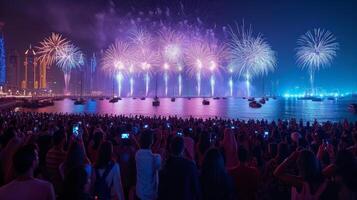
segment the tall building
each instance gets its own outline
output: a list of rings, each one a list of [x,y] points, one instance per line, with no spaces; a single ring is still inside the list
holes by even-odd
[[[0,21],[0,86],[1,86],[5,85],[6,81],[6,67],[5,54],[5,50],[4,39],[2,30],[4,25],[4,23]]]
[[[31,45],[28,47],[30,48],[25,51],[24,62],[24,78],[21,85],[21,88],[26,89],[38,89],[39,87],[39,82],[40,72],[38,64],[38,59],[36,53],[32,47]]]
[[[20,88],[20,80],[21,82],[20,75],[20,57],[18,51],[14,50],[10,50],[7,57],[7,67],[6,72],[7,70],[6,83],[7,87],[11,88],[16,89]]]

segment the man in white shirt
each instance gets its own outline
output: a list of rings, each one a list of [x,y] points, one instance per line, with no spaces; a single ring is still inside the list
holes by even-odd
[[[161,157],[157,154],[153,154],[151,150],[151,146],[153,143],[153,135],[150,130],[146,130],[145,132],[141,134],[140,141],[141,149],[137,151],[135,158],[136,160],[137,178],[136,189],[136,193],[137,197],[141,200],[153,200],[157,198],[158,186],[158,172],[160,168],[161,164]]]
[[[51,183],[38,179],[34,178],[34,170],[37,168],[39,160],[37,151],[32,144],[22,147],[14,154],[13,159],[13,166],[15,170],[17,175],[18,175],[16,179],[5,185],[0,188],[0,200],[17,200],[21,199],[26,200],[54,200],[55,196],[54,189]]]

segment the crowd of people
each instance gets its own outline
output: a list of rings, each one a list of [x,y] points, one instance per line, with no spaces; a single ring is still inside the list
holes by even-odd
[[[165,200],[199,200],[300,199],[357,199],[357,122],[305,122],[294,119],[273,121],[259,120],[242,120],[213,118],[207,119],[168,117],[155,117],[110,115],[16,112],[0,112],[0,200],[12,200],[25,199],[34,200],[71,199]]]

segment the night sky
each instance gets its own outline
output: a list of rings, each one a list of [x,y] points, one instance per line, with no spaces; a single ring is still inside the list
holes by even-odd
[[[211,0],[207,1],[199,0],[182,0],[186,10],[192,18],[200,17],[207,26],[219,26],[234,25],[234,22],[242,22],[243,19],[246,24],[251,24],[255,32],[261,32],[277,53],[278,66],[276,72],[268,74],[266,81],[279,81],[279,92],[283,93],[296,87],[304,88],[308,86],[308,73],[299,69],[296,64],[295,51],[297,38],[308,30],[319,27],[330,30],[336,37],[341,46],[337,56],[330,68],[322,70],[317,74],[315,85],[329,91],[338,90],[348,92],[357,90],[357,38],[357,1],[349,0],[229,0]],[[0,0],[0,21],[5,21],[4,33],[6,44],[6,49],[16,49],[21,52],[30,44],[36,44],[52,32],[60,32],[73,41],[88,54],[106,47],[112,42],[113,37],[98,38],[103,35],[103,30],[98,29],[98,16],[107,16],[119,18],[132,9],[141,10],[147,10],[166,5],[170,7],[178,7],[177,1],[166,0],[156,1],[152,0],[148,1],[144,0],[126,1],[115,0],[111,1],[103,0],[75,0],[71,1],[43,0],[34,1],[22,0]],[[261,79],[257,78],[255,82],[260,83]],[[105,30],[104,36],[110,31]]]

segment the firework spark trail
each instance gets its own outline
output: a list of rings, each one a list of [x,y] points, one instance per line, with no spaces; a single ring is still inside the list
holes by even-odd
[[[78,47],[77,47],[72,44],[68,44],[63,47],[56,52],[56,56],[57,66],[64,72],[65,88],[65,93],[68,93],[68,89],[70,80],[70,74],[72,69],[80,67],[82,64],[83,54]]]
[[[159,64],[159,58],[157,50],[154,46],[154,41],[150,33],[143,29],[141,29],[131,33],[129,38],[133,47],[136,50],[133,54],[136,64],[140,66],[142,71],[145,72],[145,94],[147,97],[149,90],[150,80],[150,76],[152,72],[153,71],[152,66],[158,66]]]
[[[326,30],[320,29],[314,29],[313,31],[309,31],[303,35],[299,38],[297,44],[298,46],[296,50],[297,61],[303,69],[307,68],[309,73],[310,78],[311,90],[314,95],[314,76],[315,72],[327,66],[331,65],[332,61],[337,55],[337,50],[339,49],[339,45],[334,36],[331,32]]]
[[[255,76],[262,75],[266,75],[270,71],[275,71],[276,61],[275,53],[270,46],[265,40],[261,34],[254,36],[251,28],[247,29],[245,28],[244,23],[240,28],[237,24],[237,31],[235,32],[231,29],[230,33],[231,37],[229,44],[231,51],[231,60],[234,66],[238,67],[236,71],[240,75],[238,76],[245,75],[247,87],[247,93],[250,97],[250,83],[251,79]]]

